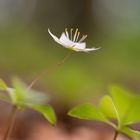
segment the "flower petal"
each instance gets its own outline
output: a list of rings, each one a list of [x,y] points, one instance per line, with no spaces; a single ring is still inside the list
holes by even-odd
[[[99,49],[101,48],[99,48],[87,48],[82,51],[84,52],[94,51]]]
[[[68,38],[66,37],[65,33],[62,33],[62,34],[59,40],[60,40],[60,41],[64,46],[69,48],[75,46],[75,43]]]
[[[48,31],[49,33],[56,42],[62,45],[60,41],[56,36],[51,33],[50,29],[48,29]]]
[[[82,50],[86,48],[86,43],[85,42],[83,43],[75,43],[75,44],[74,48],[80,50]]]

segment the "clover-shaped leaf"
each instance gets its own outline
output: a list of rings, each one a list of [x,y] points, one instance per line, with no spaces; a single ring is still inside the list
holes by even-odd
[[[140,103],[140,97],[138,94],[137,96],[125,89],[118,86],[111,86],[110,91],[110,95],[103,96],[98,106],[96,107],[95,105],[91,104],[82,104],[77,106],[70,110],[68,114],[73,117],[79,118],[82,119],[92,120],[96,120],[104,122],[112,126],[116,131],[124,133],[129,136],[130,136],[135,140],[137,140],[137,138],[140,138],[140,132],[136,131],[132,129],[127,125],[135,123],[139,121],[140,121],[140,107],[139,109]],[[112,121],[112,119],[117,121],[117,123],[114,123],[114,121]]]
[[[111,97],[107,95],[105,95],[105,97],[104,95],[100,101],[99,106],[99,108],[108,119],[113,118],[111,119],[116,119],[117,117],[117,120],[120,120],[117,109],[116,108]]]
[[[27,88],[29,87],[18,79],[16,78],[17,79],[13,79],[13,85],[16,95],[16,99],[18,103],[22,104],[22,102],[25,103],[25,102],[30,103],[36,103],[40,104],[44,103],[48,100],[48,96],[43,94],[43,93],[30,89]]]
[[[82,119],[93,120],[93,119],[95,120],[99,120],[105,122],[106,120],[106,119],[103,115],[101,111],[100,113],[100,111],[95,105],[88,103],[84,103],[86,104],[82,104],[77,106],[70,111],[69,112],[68,114],[71,116]]]
[[[13,88],[7,86],[3,80],[0,80],[0,90],[3,91],[7,92],[9,96],[8,97],[6,101],[17,107],[19,109],[31,108],[32,109],[37,111],[43,115],[50,123],[54,125],[56,122],[56,118],[55,113],[52,107],[48,105],[45,105],[45,103],[48,99],[48,96],[45,95],[37,91],[30,89],[29,90],[27,85],[20,80],[16,78],[12,81]],[[3,101],[3,99],[0,95],[0,99],[2,99]]]
[[[132,93],[127,90],[117,86],[112,86],[110,89],[110,93],[112,97],[112,99],[116,108],[118,112],[119,120],[120,118],[120,123],[124,123],[125,120],[126,122],[126,118],[129,112],[130,109],[131,111],[131,106],[135,100],[135,96],[132,94],[134,93]]]
[[[53,126],[56,122],[56,119],[54,111],[52,107],[48,105],[44,105],[34,104],[27,103],[26,106],[41,113]]]
[[[124,127],[121,131],[122,132],[129,136],[131,138],[133,138],[133,140],[140,140],[140,132],[132,129],[128,127]]]
[[[8,88],[5,82],[1,79],[0,80],[0,90],[6,90]]]
[[[136,97],[133,102],[132,102],[128,111],[127,116],[125,119],[126,119],[126,124],[129,124],[127,125],[131,124],[136,123],[140,121],[140,97],[138,96],[136,96]]]

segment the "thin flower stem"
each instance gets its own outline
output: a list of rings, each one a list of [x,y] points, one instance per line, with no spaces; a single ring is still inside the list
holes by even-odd
[[[18,110],[17,106],[13,106],[10,116],[8,122],[8,126],[5,134],[3,140],[8,140],[9,137],[13,128],[16,115],[17,110]]]
[[[61,60],[51,67],[52,68],[48,70],[48,68],[41,72],[33,81],[29,84],[28,89],[29,90],[34,86],[37,81],[38,83],[38,79],[39,81],[43,76],[49,72],[49,70],[53,71],[54,70],[64,63],[70,56],[72,52],[73,51],[69,51],[62,60]]]
[[[113,139],[113,140],[117,140],[117,135],[118,137],[119,133],[116,129],[115,132]]]

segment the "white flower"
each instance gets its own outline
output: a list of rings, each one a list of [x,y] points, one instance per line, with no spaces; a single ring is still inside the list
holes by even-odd
[[[87,52],[92,51],[99,49],[100,48],[86,48],[86,44],[87,43],[83,42],[87,36],[88,35],[83,35],[82,38],[79,39],[80,33],[77,28],[75,31],[75,33],[73,33],[73,29],[70,29],[70,34],[67,29],[67,27],[65,30],[60,37],[61,38],[59,38],[52,34],[50,30],[48,29],[49,34],[50,34],[55,41],[60,44],[66,48],[79,52],[79,51],[83,52]]]

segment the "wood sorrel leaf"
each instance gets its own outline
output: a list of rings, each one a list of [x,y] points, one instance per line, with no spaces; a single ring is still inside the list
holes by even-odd
[[[27,88],[25,84],[18,79],[16,78],[15,77],[12,81],[13,87],[15,91],[14,91],[16,95],[16,99],[17,103],[25,102],[26,100],[26,98],[27,100],[29,96],[27,92]]]
[[[127,135],[131,138],[133,138],[133,140],[140,140],[140,132],[132,129],[128,127],[123,127],[121,131],[123,133]]]
[[[110,118],[114,118],[115,119],[120,120],[117,108],[116,107],[113,102],[112,98],[110,96],[106,95],[107,96],[103,96],[99,104],[99,107],[103,113],[104,113],[106,117],[110,119]]]
[[[8,95],[10,96],[11,102],[11,103],[15,105],[16,103],[17,105],[17,98],[16,93],[14,88],[7,88]]]
[[[19,80],[18,79],[14,79],[13,82],[13,84],[17,98],[17,103],[20,105],[18,106],[22,108],[26,108],[28,107],[37,111],[41,113],[50,123],[54,125],[56,123],[56,119],[54,111],[52,107],[48,105],[43,105],[43,104],[46,100],[46,96],[36,91],[30,90],[28,90],[27,86]]]
[[[52,125],[56,124],[56,116],[54,111],[52,107],[48,105],[44,105],[34,104],[27,103],[26,105],[25,103],[25,106],[37,111],[41,113]]]
[[[11,103],[11,100],[13,100],[14,97],[13,96],[12,94],[12,96],[13,98],[11,98],[11,89],[13,88],[9,88],[6,84],[1,78],[0,80],[0,88],[1,92],[0,95],[0,99],[9,103]],[[9,96],[8,97],[6,93],[8,93]]]
[[[21,104],[26,102],[29,103],[34,103],[34,104],[36,103],[41,104],[45,103],[48,99],[48,96],[40,92],[30,89],[28,89],[28,87],[22,82],[18,79],[13,79],[13,84],[16,95],[16,98],[17,102]]]
[[[127,113],[125,120],[125,123],[128,124],[136,123],[140,121],[140,96],[136,96],[132,103],[131,102],[131,107],[130,107],[128,112]]]
[[[30,89],[30,90],[27,91],[28,97],[26,100],[26,102],[36,104],[41,104],[46,103],[49,99],[48,95],[45,94],[41,92]]]
[[[8,87],[7,86],[5,82],[1,79],[0,80],[0,90],[7,90]]]
[[[140,132],[132,130],[132,129],[128,127],[128,124],[132,124],[132,123],[140,121],[140,96],[136,96],[127,90],[118,86],[113,86],[110,88],[110,92],[111,96],[104,96],[101,100],[98,108],[95,106],[91,104],[84,104],[77,106],[74,108],[70,110],[69,114],[70,116],[82,119],[94,120],[98,120],[104,122],[105,122],[112,126],[119,132],[125,133],[126,134],[130,136],[135,138],[135,140],[139,140],[140,138]],[[117,123],[117,124],[112,122],[110,119],[111,118],[116,119]]]
[[[13,88],[8,88],[4,82],[5,81],[0,80],[0,90],[3,90],[8,92],[9,97],[10,97],[8,101],[12,104],[16,106],[19,110],[24,109],[28,107],[37,111],[41,113],[50,123],[54,125],[56,122],[56,118],[55,113],[52,107],[48,105],[44,105],[44,104],[48,98],[46,95],[44,95],[41,93],[34,90],[28,89],[28,88],[23,82],[16,78],[17,79],[13,79],[12,85],[13,83]],[[0,98],[1,100],[1,96]]]
[[[120,119],[120,123],[124,123],[126,116],[130,109],[133,109],[131,108],[132,104],[133,100],[134,102],[134,98],[133,94],[132,94],[128,91],[125,89],[118,86],[112,86],[110,89],[110,93],[112,96],[112,97],[114,104],[115,105],[118,112],[119,117]]]
[[[106,119],[100,111],[96,106],[90,103],[85,103],[80,105],[79,105],[75,107],[68,112],[68,115],[76,118],[82,119],[93,120],[97,120],[101,121],[106,122]]]

